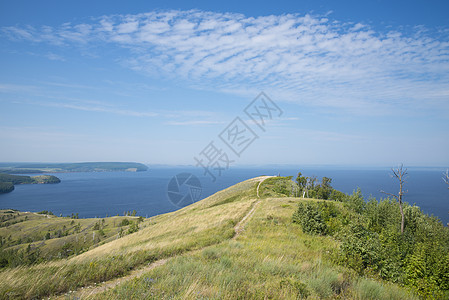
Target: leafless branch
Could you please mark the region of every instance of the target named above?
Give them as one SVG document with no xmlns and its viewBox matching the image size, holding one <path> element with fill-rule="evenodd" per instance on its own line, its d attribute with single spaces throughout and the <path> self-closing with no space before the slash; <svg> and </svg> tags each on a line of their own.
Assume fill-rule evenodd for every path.
<svg viewBox="0 0 449 300">
<path fill-rule="evenodd" d="M 407 168 L 403 169 L 403 164 L 400 164 L 397 169 L 391 168 L 392 174 L 392 178 L 396 178 L 399 182 L 399 191 L 397 195 L 395 194 L 389 193 L 382 191 L 381 192 L 387 195 L 394 197 L 398 202 L 400 210 L 401 216 L 401 234 L 403 233 L 404 229 L 404 221 L 405 219 L 402 205 L 402 201 L 403 195 L 408 192 L 407 191 L 403 191 L 403 187 L 406 182 L 405 179 L 406 178 L 408 174 L 407 172 Z"/>
<path fill-rule="evenodd" d="M 380 190 L 380 192 L 389 196 L 391 196 L 397 199 L 398 199 L 397 195 L 383 191 L 384 190 Z"/>
<path fill-rule="evenodd" d="M 442 178 L 444 182 L 448 185 L 448 190 L 449 188 L 449 172 L 448 168 L 444 174 L 443 172 L 443 176 Z"/>
</svg>

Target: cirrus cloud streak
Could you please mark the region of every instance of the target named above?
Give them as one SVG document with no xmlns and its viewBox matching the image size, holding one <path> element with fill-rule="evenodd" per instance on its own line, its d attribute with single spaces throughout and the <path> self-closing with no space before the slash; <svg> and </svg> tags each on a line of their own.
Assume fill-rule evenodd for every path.
<svg viewBox="0 0 449 300">
<path fill-rule="evenodd" d="M 400 105 L 418 111 L 429 106 L 448 110 L 449 90 L 449 45 L 447 32 L 427 32 L 418 28 L 412 34 L 405 34 L 398 30 L 381 33 L 363 24 L 345 23 L 319 16 L 293 14 L 264 16 L 255 18 L 233 13 L 217 13 L 194 10 L 188 11 L 171 10 L 132 15 L 112 15 L 93 20 L 90 24 L 63 24 L 58 27 L 5 27 L 1 30 L 12 39 L 43 43 L 59 47 L 77 45 L 81 47 L 114 47 L 129 49 L 129 56 L 122 59 L 122 63 L 135 70 L 154 76 L 177 80 L 197 89 L 209 89 L 253 97 L 257 90 L 265 90 L 277 99 L 315 106 L 348 109 L 359 112 L 367 111 L 383 113 Z"/>
</svg>

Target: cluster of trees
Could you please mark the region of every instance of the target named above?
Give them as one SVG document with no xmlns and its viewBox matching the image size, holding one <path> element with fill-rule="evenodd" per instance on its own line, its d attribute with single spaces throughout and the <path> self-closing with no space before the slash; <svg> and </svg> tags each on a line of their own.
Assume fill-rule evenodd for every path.
<svg viewBox="0 0 449 300">
<path fill-rule="evenodd" d="M 334 190 L 331 185 L 332 179 L 327 177 L 323 177 L 320 184 L 315 176 L 307 177 L 303 176 L 301 172 L 299 172 L 296 179 L 296 182 L 298 186 L 295 196 L 311 198 L 326 199 L 330 199 L 332 194 Z"/>
<path fill-rule="evenodd" d="M 8 193 L 13 191 L 14 189 L 14 184 L 10 182 L 0 182 L 0 194 L 4 193 Z"/>
<path fill-rule="evenodd" d="M 332 179 L 325 177 L 323 177 L 320 183 L 316 176 L 307 177 L 303 176 L 301 172 L 299 172 L 295 181 L 292 180 L 293 176 L 282 177 L 278 176 L 269 178 L 264 180 L 262 189 L 260 189 L 260 195 L 264 197 L 271 197 L 280 196 L 325 199 L 332 199 L 344 196 L 344 194 L 333 189 L 331 185 Z"/>
<path fill-rule="evenodd" d="M 14 185 L 17 184 L 24 184 L 31 183 L 34 181 L 28 176 L 22 176 L 12 175 L 1 173 L 0 174 L 0 194 L 12 192 L 14 189 Z"/>
<path fill-rule="evenodd" d="M 142 221 L 143 223 L 143 217 L 140 216 L 137 220 L 133 221 L 131 221 L 127 219 L 123 219 L 121 223 L 119 224 L 120 228 L 119 233 L 119 237 L 121 237 L 125 235 L 126 234 L 130 234 L 138 231 L 139 229 L 139 225 Z M 128 228 L 126 232 L 125 231 L 123 228 L 123 227 L 128 226 Z"/>
<path fill-rule="evenodd" d="M 0 173 L 0 182 L 4 182 L 4 183 L 8 182 L 14 184 L 12 185 L 21 184 L 29 184 L 33 183 L 33 179 L 29 176 L 23 176 L 6 174 Z"/>
<path fill-rule="evenodd" d="M 132 211 L 125 211 L 123 215 L 126 216 L 136 216 L 137 212 L 138 211 L 134 210 Z"/>
<path fill-rule="evenodd" d="M 93 228 L 94 231 L 98 231 L 99 236 L 106 236 L 105 232 L 104 231 L 105 226 L 106 228 L 105 219 L 102 219 L 102 220 L 95 223 L 93 227 Z"/>
<path fill-rule="evenodd" d="M 331 191 L 331 199 L 338 201 L 301 202 L 293 217 L 293 222 L 299 224 L 305 233 L 317 235 L 330 235 L 340 241 L 340 248 L 335 250 L 329 257 L 335 262 L 351 268 L 361 275 L 387 280 L 411 287 L 417 294 L 426 299 L 449 299 L 449 229 L 443 225 L 438 218 L 424 214 L 418 206 L 411 206 L 403 201 L 404 192 L 403 188 L 407 171 L 401 166 L 393 171 L 393 177 L 399 181 L 399 194 L 385 193 L 392 197 L 378 201 L 374 198 L 365 201 L 359 188 L 351 196 L 335 191 Z M 304 190 L 312 187 L 304 185 Z"/>
<path fill-rule="evenodd" d="M 60 179 L 54 176 L 46 175 L 37 176 L 33 177 L 27 176 L 12 175 L 0 172 L 0 194 L 12 192 L 14 189 L 14 185 L 21 184 L 45 183 L 59 183 Z"/>
<path fill-rule="evenodd" d="M 29 177 L 32 179 L 32 183 L 45 184 L 53 184 L 60 183 L 61 181 L 58 177 L 51 175 L 41 175 L 37 176 Z"/>
<path fill-rule="evenodd" d="M 37 214 L 52 215 L 54 215 L 54 213 L 50 211 L 46 210 L 42 210 L 44 211 L 37 212 Z"/>
</svg>

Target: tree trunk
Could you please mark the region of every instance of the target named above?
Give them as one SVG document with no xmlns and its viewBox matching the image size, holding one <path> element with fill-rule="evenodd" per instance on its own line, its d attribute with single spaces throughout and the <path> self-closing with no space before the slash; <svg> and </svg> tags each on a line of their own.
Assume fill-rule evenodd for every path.
<svg viewBox="0 0 449 300">
<path fill-rule="evenodd" d="M 400 208 L 401 218 L 401 235 L 402 235 L 404 231 L 404 227 L 405 219 L 402 205 L 402 201 L 404 193 L 408 193 L 403 191 L 403 187 L 405 182 L 405 178 L 407 175 L 407 169 L 403 169 L 403 165 L 402 164 L 396 169 L 392 169 L 392 170 L 393 175 L 391 176 L 399 180 L 399 191 L 398 195 L 393 194 L 382 191 L 381 192 L 394 197 L 398 202 Z"/>
</svg>

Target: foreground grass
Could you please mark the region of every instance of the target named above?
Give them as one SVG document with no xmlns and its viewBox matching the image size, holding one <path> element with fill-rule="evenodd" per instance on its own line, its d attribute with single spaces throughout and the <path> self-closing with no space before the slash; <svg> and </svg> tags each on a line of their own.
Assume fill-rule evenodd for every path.
<svg viewBox="0 0 449 300">
<path fill-rule="evenodd" d="M 173 213 L 158 216 L 144 222 L 140 231 L 106 243 L 86 252 L 68 259 L 34 265 L 27 267 L 21 267 L 5 269 L 0 274 L 0 298 L 4 299 L 13 298 L 39 298 L 50 295 L 61 293 L 128 274 L 130 270 L 158 259 L 176 255 L 191 250 L 198 249 L 230 239 L 234 234 L 234 226 L 249 210 L 255 199 L 255 191 L 258 181 L 253 179 L 241 183 L 215 194 L 208 198 Z"/>
<path fill-rule="evenodd" d="M 297 206 L 298 198 L 268 198 L 261 201 L 243 233 L 236 240 L 225 240 L 221 243 L 207 247 L 201 251 L 176 257 L 164 265 L 154 269 L 138 278 L 98 295 L 92 297 L 98 299 L 302 299 L 415 299 L 408 291 L 397 286 L 360 277 L 347 269 L 333 265 L 328 258 L 328 253 L 339 245 L 332 238 L 306 235 L 301 231 L 300 227 L 291 222 L 291 217 Z"/>
</svg>

